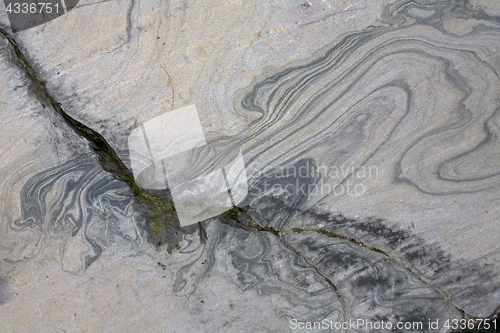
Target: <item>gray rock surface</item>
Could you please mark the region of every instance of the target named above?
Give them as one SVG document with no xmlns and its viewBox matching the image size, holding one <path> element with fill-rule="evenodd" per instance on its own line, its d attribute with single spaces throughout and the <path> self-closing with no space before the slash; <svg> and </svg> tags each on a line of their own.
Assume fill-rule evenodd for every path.
<svg viewBox="0 0 500 333">
<path fill-rule="evenodd" d="M 65 122 L 46 101 L 37 98 L 37 87 L 19 66 L 4 37 L 0 46 L 0 137 L 0 258 L 0 329 L 6 332 L 100 331 L 107 332 L 294 332 L 294 324 L 320 322 L 423 323 L 413 331 L 449 332 L 446 320 L 494 317 L 500 309 L 500 195 L 499 91 L 500 85 L 500 5 L 494 1 L 342 1 L 234 2 L 224 0 L 207 2 L 165 1 L 81 1 L 68 13 L 45 24 L 13 34 L 4 8 L 0 12 L 0 26 L 12 36 L 49 92 L 70 115 L 101 134 L 129 167 L 128 135 L 141 124 L 169 111 L 195 103 L 206 139 L 213 147 L 240 146 L 245 161 L 249 192 L 234 223 L 222 215 L 203 222 L 208 240 L 197 226 L 175 229 L 179 247 L 168 253 L 168 242 L 154 242 L 152 223 L 126 183 L 106 171 L 86 141 Z M 337 331 L 387 332 L 362 325 Z M 438 320 L 440 326 L 430 331 L 428 323 Z M 336 330 L 304 327 L 309 332 Z M 200 155 L 198 162 L 215 162 Z"/>
</svg>

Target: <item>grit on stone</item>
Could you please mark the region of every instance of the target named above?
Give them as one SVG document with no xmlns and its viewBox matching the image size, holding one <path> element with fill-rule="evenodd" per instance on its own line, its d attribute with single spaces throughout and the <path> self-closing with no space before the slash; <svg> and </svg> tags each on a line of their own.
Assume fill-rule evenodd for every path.
<svg viewBox="0 0 500 333">
<path fill-rule="evenodd" d="M 0 137 L 0 331 L 5 332 L 281 332 L 306 331 L 385 332 L 410 330 L 395 325 L 412 323 L 414 332 L 451 332 L 453 320 L 487 318 L 493 324 L 500 307 L 500 3 L 493 0 L 441 0 L 180 1 L 148 0 L 114 1 L 65 1 L 66 13 L 30 28 L 13 30 L 7 0 L 0 10 Z M 150 196 L 174 203 L 180 212 L 179 198 L 197 196 L 186 189 L 218 165 L 222 186 L 227 186 L 225 213 L 182 228 L 175 214 L 161 217 L 170 224 L 159 225 L 153 208 L 130 183 L 142 185 Z M 154 162 L 151 146 L 157 142 L 145 133 L 154 130 L 162 137 L 161 115 L 194 104 L 205 141 L 187 152 Z M 132 182 L 113 169 L 102 145 L 96 144 L 57 111 L 59 105 L 74 119 L 103 136 L 129 171 L 137 171 L 134 156 L 148 154 L 143 173 Z M 237 186 L 228 166 L 237 152 L 242 153 L 244 184 Z M 148 189 L 146 185 L 163 168 L 165 188 Z M 133 151 L 132 131 L 144 134 L 144 151 Z M 189 179 L 185 185 L 166 180 L 169 165 L 180 179 Z"/>
</svg>

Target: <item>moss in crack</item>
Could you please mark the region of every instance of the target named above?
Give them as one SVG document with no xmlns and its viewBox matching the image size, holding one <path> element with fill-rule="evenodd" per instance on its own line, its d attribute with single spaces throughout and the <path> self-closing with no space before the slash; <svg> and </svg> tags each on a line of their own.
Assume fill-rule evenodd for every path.
<svg viewBox="0 0 500 333">
<path fill-rule="evenodd" d="M 236 221 L 238 221 L 239 212 L 240 208 L 234 206 L 229 210 L 227 212 L 228 217 Z"/>
<path fill-rule="evenodd" d="M 128 184 L 138 202 L 146 209 L 148 221 L 147 227 L 151 233 L 149 241 L 157 245 L 161 245 L 167 241 L 169 247 L 167 251 L 171 252 L 173 247 L 178 245 L 175 240 L 177 231 L 180 227 L 173 202 L 163 197 L 149 193 L 137 183 L 132 173 L 119 157 L 116 152 L 108 143 L 101 134 L 73 118 L 63 109 L 61 103 L 57 102 L 48 92 L 45 81 L 38 79 L 36 72 L 19 48 L 17 42 L 4 30 L 0 28 L 0 34 L 8 41 L 8 46 L 13 55 L 13 60 L 26 74 L 31 79 L 33 86 L 33 92 L 44 106 L 50 105 L 75 132 L 86 139 L 98 157 L 103 169 L 111 174 L 116 178 Z M 280 232 L 269 226 L 262 226 L 253 220 L 248 208 L 241 208 L 235 206 L 221 215 L 221 221 L 242 228 L 269 232 L 279 236 Z"/>
<path fill-rule="evenodd" d="M 134 195 L 139 203 L 146 208 L 148 220 L 149 220 L 148 226 L 159 244 L 166 242 L 169 244 L 169 252 L 171 252 L 174 241 L 172 236 L 179 224 L 176 215 L 174 205 L 172 201 L 149 193 L 140 186 L 136 181 L 133 174 L 118 156 L 116 152 L 108 143 L 101 134 L 73 118 L 66 113 L 62 107 L 61 103 L 57 102 L 48 92 L 46 86 L 46 81 L 38 79 L 35 71 L 19 48 L 17 42 L 4 30 L 0 28 L 0 33 L 8 43 L 7 46 L 11 51 L 13 59 L 17 66 L 25 72 L 27 76 L 31 79 L 33 92 L 44 106 L 50 105 L 64 120 L 75 132 L 86 139 L 97 156 L 104 170 L 110 173 L 116 178 L 128 184 Z"/>
<path fill-rule="evenodd" d="M 364 244 L 358 240 L 354 238 L 342 235 L 339 233 L 335 233 L 331 231 L 325 229 L 319 228 L 315 228 L 317 229 L 310 230 L 326 236 L 330 238 L 335 238 L 343 240 L 346 240 L 354 244 L 369 248 Z M 376 252 L 380 252 L 384 253 L 380 250 Z"/>
<path fill-rule="evenodd" d="M 317 228 L 313 230 L 311 230 L 326 236 L 330 238 L 335 238 L 343 240 L 346 240 L 352 243 L 363 247 L 370 250 L 385 255 L 383 256 L 388 256 L 388 254 L 382 250 L 379 249 L 368 245 L 354 238 L 342 235 L 339 233 L 335 233 L 321 228 Z M 307 230 L 302 230 L 305 231 Z"/>
<path fill-rule="evenodd" d="M 23 70 L 33 83 L 33 91 L 43 104 L 52 106 L 71 128 L 87 140 L 98 157 L 104 169 L 120 180 L 126 182 L 139 202 L 146 208 L 149 222 L 148 226 L 150 230 L 160 244 L 164 239 L 169 245 L 168 253 L 171 252 L 175 242 L 173 238 L 179 225 L 177 220 L 174 206 L 172 201 L 149 193 L 140 186 L 135 180 L 132 173 L 117 155 L 115 151 L 100 134 L 69 116 L 62 107 L 47 91 L 46 82 L 38 79 L 35 71 L 21 51 L 13 38 L 4 30 L 0 29 L 0 33 L 7 40 L 9 48 L 13 55 L 13 61 Z M 233 207 L 219 217 L 222 221 L 233 226 L 249 230 L 264 231 L 280 236 L 284 230 L 277 230 L 269 226 L 262 226 L 256 222 L 249 208 Z M 388 257 L 409 271 L 416 277 L 434 289 L 446 299 L 448 299 L 445 295 L 420 276 L 412 269 L 395 258 L 391 257 L 382 250 L 369 246 L 354 238 L 349 237 L 320 228 L 309 230 L 298 228 L 294 228 L 290 231 L 298 233 L 308 231 L 313 231 L 331 238 L 336 238 L 348 241 Z M 325 277 L 336 291 L 336 288 L 332 282 Z M 465 318 L 465 312 L 458 309 Z M 281 242 L 286 242 L 280 237 Z"/>
<path fill-rule="evenodd" d="M 233 207 L 219 216 L 219 220 L 223 223 L 235 227 L 241 228 L 247 230 L 262 231 L 269 232 L 277 236 L 280 236 L 281 231 L 277 230 L 270 226 L 262 226 L 256 222 L 256 219 L 252 216 L 256 213 L 252 211 L 251 207 L 247 206 L 243 207 L 233 206 Z"/>
<path fill-rule="evenodd" d="M 146 209 L 150 237 L 149 241 L 157 245 L 161 245 L 166 242 L 168 243 L 168 252 L 171 252 L 173 247 L 178 245 L 175 235 L 180 226 L 178 221 L 173 202 L 163 197 L 149 193 L 140 186 L 136 181 L 133 174 L 118 156 L 115 151 L 108 143 L 101 134 L 68 115 L 59 103 L 48 93 L 45 81 L 38 79 L 35 71 L 19 48 L 17 42 L 4 30 L 0 29 L 0 33 L 8 42 L 8 46 L 12 53 L 14 62 L 23 70 L 32 81 L 34 93 L 44 106 L 49 105 L 57 112 L 72 129 L 87 140 L 98 157 L 103 169 L 111 174 L 116 178 L 128 184 L 138 202 Z M 221 220 L 236 227 L 270 232 L 279 236 L 279 232 L 270 227 L 263 227 L 253 221 L 247 209 L 234 206 L 221 215 Z"/>
</svg>

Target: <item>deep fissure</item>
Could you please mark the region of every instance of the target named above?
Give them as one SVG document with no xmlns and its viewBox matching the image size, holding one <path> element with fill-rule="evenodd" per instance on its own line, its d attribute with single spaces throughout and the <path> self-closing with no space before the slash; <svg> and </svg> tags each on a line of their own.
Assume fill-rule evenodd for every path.
<svg viewBox="0 0 500 333">
<path fill-rule="evenodd" d="M 159 233 L 161 228 L 173 229 L 177 227 L 175 208 L 173 202 L 162 197 L 149 193 L 137 183 L 132 173 L 119 157 L 116 152 L 101 134 L 71 117 L 53 97 L 48 93 L 45 81 L 38 79 L 35 71 L 20 49 L 17 42 L 4 30 L 0 28 L 0 33 L 7 42 L 7 47 L 11 52 L 13 61 L 19 68 L 25 72 L 32 82 L 33 91 L 43 105 L 51 106 L 77 134 L 86 139 L 90 146 L 97 156 L 104 170 L 110 173 L 118 179 L 126 183 L 130 188 L 138 202 L 147 208 L 149 217 L 152 222 L 150 226 L 153 231 Z M 270 226 L 264 227 L 251 221 L 251 216 L 247 212 L 249 207 L 234 207 L 220 216 L 219 220 L 234 227 L 255 231 L 268 232 L 274 235 L 288 248 L 292 250 L 325 279 L 342 303 L 342 296 L 336 285 L 319 270 L 317 266 L 282 238 L 281 234 L 285 232 L 314 232 L 326 237 L 339 239 L 350 242 L 383 256 L 402 267 L 441 296 L 452 306 L 461 313 L 463 318 L 475 318 L 454 305 L 449 298 L 429 281 L 403 262 L 384 251 L 352 237 L 345 236 L 322 228 L 306 229 L 296 228 L 277 230 Z M 247 225 L 241 221 L 238 214 L 244 213 L 249 217 Z M 166 235 L 170 252 L 172 248 L 167 232 Z M 202 229 L 199 230 L 201 237 Z"/>
</svg>

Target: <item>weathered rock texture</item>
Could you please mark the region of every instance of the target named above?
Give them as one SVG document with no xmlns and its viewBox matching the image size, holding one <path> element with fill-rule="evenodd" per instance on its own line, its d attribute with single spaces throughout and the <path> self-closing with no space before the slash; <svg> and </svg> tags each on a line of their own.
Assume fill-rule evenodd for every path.
<svg viewBox="0 0 500 333">
<path fill-rule="evenodd" d="M 174 238 L 152 237 L 154 226 L 128 186 L 104 169 L 91 147 L 46 103 L 37 97 L 37 86 L 20 67 L 5 37 L 0 46 L 0 174 L 3 180 L 0 186 L 0 329 L 6 332 L 102 331 L 157 332 L 290 332 L 295 322 L 348 322 L 352 320 L 422 323 L 421 331 L 429 331 L 428 322 L 439 320 L 440 326 L 431 332 L 447 332 L 446 320 L 496 316 L 500 306 L 500 144 L 498 136 L 500 123 L 500 5 L 495 1 L 312 1 L 217 1 L 81 1 L 68 13 L 45 24 L 13 34 L 3 8 L 0 17 L 2 28 L 14 39 L 51 96 L 73 117 L 101 134 L 129 167 L 127 137 L 136 126 L 160 114 L 195 103 L 207 141 L 216 146 L 241 146 L 248 176 L 249 194 L 238 210 L 203 222 L 207 240 L 199 227 L 177 228 Z M 357 331 L 374 331 L 361 326 Z M 168 253 L 174 241 L 178 247 Z"/>
</svg>

